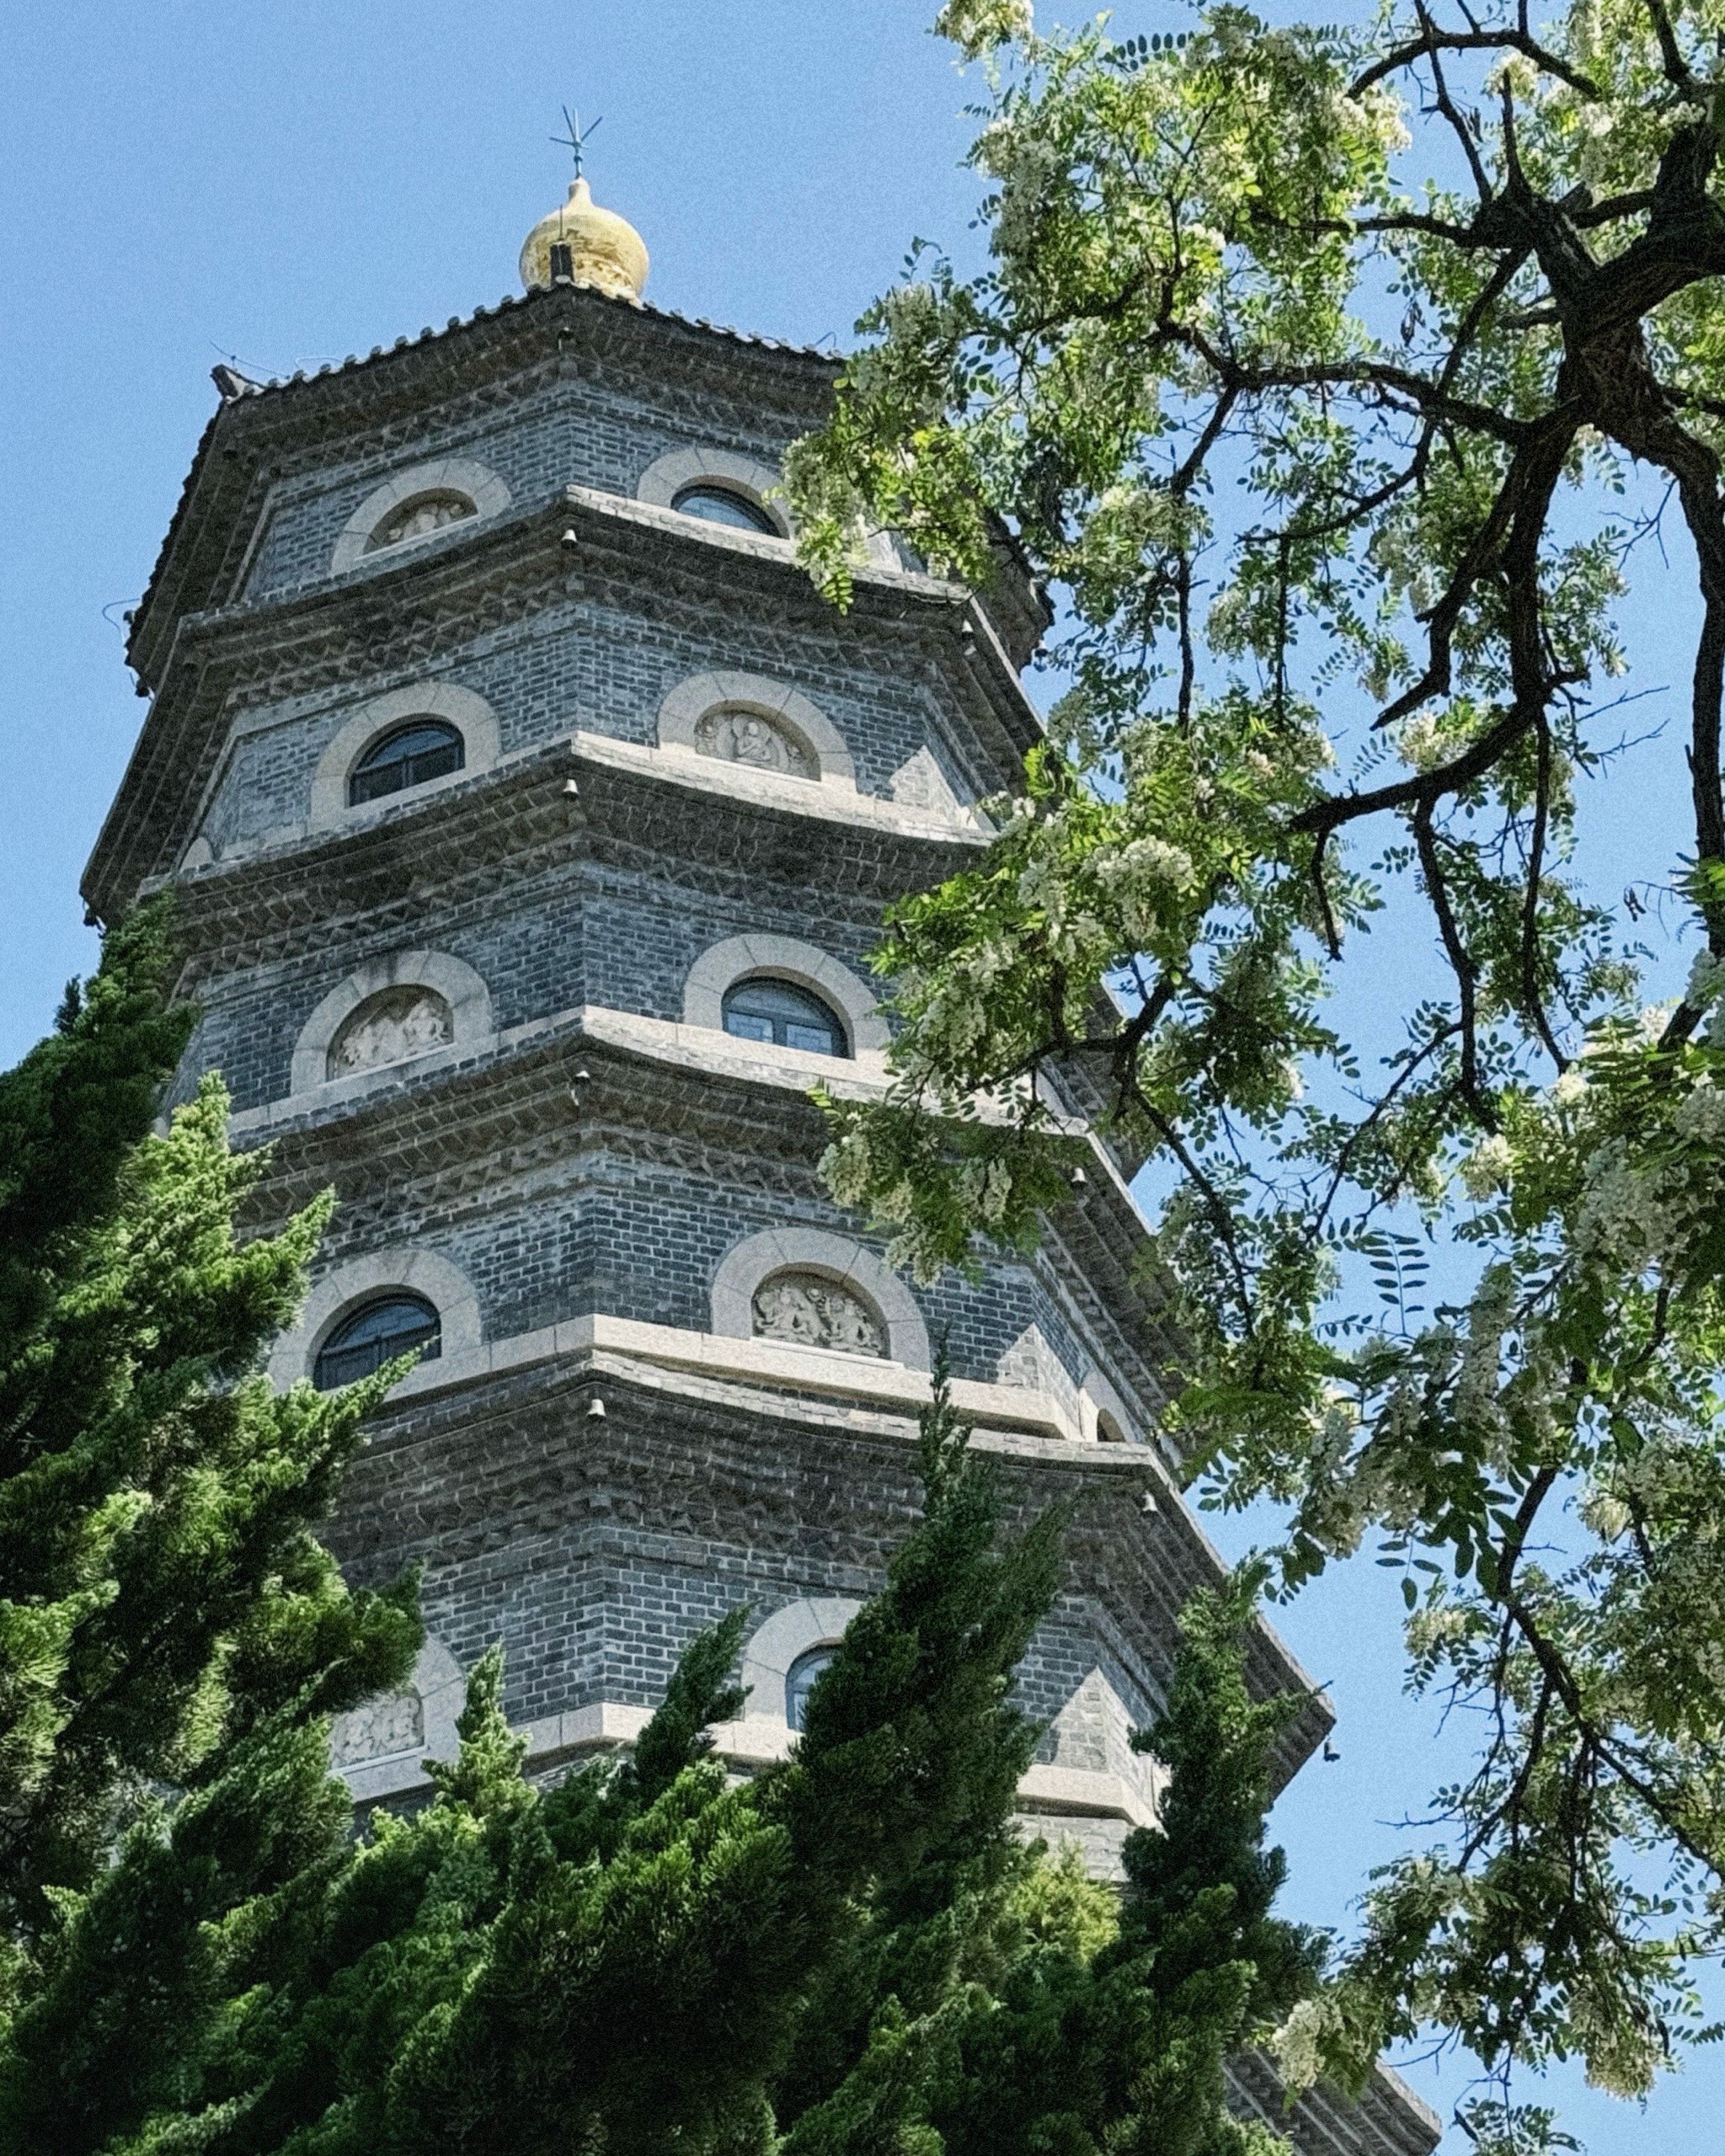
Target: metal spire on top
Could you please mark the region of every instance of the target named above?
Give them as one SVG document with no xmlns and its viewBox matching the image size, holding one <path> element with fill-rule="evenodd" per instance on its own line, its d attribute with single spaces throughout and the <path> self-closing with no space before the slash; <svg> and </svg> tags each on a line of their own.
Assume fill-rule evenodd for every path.
<svg viewBox="0 0 1725 2156">
<path fill-rule="evenodd" d="M 602 123 L 602 115 L 596 119 L 584 131 L 580 128 L 578 110 L 566 106 L 561 109 L 567 131 L 565 136 L 549 138 L 555 143 L 570 149 L 573 156 L 574 176 L 579 179 L 584 175 L 585 147 L 591 136 Z"/>
</svg>

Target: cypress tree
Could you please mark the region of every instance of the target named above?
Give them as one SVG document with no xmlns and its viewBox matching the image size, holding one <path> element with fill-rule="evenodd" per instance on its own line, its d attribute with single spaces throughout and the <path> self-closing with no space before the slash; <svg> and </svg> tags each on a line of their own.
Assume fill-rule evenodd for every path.
<svg viewBox="0 0 1725 2156">
<path fill-rule="evenodd" d="M 226 1093 L 211 1079 L 160 1133 L 151 1123 L 194 1017 L 171 1004 L 172 925 L 160 905 L 142 907 L 109 936 L 95 979 L 68 991 L 55 1033 L 0 1080 L 0 1931 L 9 2040 L 0 2063 L 0 2105 L 13 2147 L 98 2147 L 143 2088 L 172 2084 L 183 2020 L 197 1995 L 220 1990 L 205 1928 L 301 1869 L 311 1851 L 304 1812 L 333 1817 L 321 1718 L 404 1678 L 420 1637 L 410 1584 L 387 1594 L 349 1594 L 316 1536 L 378 1385 L 325 1399 L 302 1387 L 279 1399 L 254 1368 L 266 1344 L 295 1315 L 328 1200 L 316 1203 L 277 1236 L 240 1240 L 234 1225 L 261 1165 L 228 1150 Z"/>
<path fill-rule="evenodd" d="M 501 1657 L 494 1650 L 473 1672 L 457 1761 L 432 1766 L 431 1799 L 412 1817 L 376 1812 L 355 1837 L 305 1726 L 266 1726 L 155 1835 L 139 1833 L 81 1910 L 54 1980 L 16 2029 L 0 2143 L 137 2156 L 542 2156 L 577 2148 L 616 2156 L 1079 2156 L 1115 2148 L 1225 2156 L 1271 2144 L 1228 2119 L 1222 2063 L 1310 1983 L 1310 1944 L 1269 1914 L 1280 1861 L 1261 1849 L 1265 1759 L 1283 1710 L 1252 1703 L 1241 1670 L 1246 1590 L 1194 1604 L 1169 1709 L 1147 1738 L 1171 1769 L 1163 1831 L 1132 1838 L 1123 1898 L 1017 1834 L 1014 1793 L 1039 1734 L 1011 1698 L 1012 1673 L 1057 1588 L 1061 1519 L 1053 1513 L 1009 1533 L 993 1466 L 972 1450 L 941 1385 L 921 1431 L 925 1512 L 814 1689 L 794 1756 L 750 1782 L 734 1782 L 712 1755 L 711 1725 L 740 1710 L 731 1675 L 749 1614 L 740 1609 L 692 1644 L 631 1758 L 594 1762 L 546 1794 L 529 1783 L 501 1709 Z M 152 2072 L 115 2043 L 115 1941 L 158 1925 L 174 1949 L 138 1955 L 138 1970 L 173 1967 L 178 2032 Z M 99 2065 L 111 2095 L 80 2139 L 53 2132 L 56 2104 L 83 2100 Z"/>
</svg>

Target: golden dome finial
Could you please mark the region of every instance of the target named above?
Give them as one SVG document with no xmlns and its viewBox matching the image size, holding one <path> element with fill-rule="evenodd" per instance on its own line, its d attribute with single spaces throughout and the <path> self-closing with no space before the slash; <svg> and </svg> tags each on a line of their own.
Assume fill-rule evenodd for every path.
<svg viewBox="0 0 1725 2156">
<path fill-rule="evenodd" d="M 522 245 L 519 272 L 528 290 L 563 280 L 638 302 L 649 274 L 649 255 L 638 233 L 623 218 L 594 204 L 583 170 L 585 142 L 601 123 L 596 119 L 583 135 L 576 115 L 563 110 L 569 134 L 559 139 L 573 151 L 575 170 L 566 203 L 536 224 Z"/>
</svg>

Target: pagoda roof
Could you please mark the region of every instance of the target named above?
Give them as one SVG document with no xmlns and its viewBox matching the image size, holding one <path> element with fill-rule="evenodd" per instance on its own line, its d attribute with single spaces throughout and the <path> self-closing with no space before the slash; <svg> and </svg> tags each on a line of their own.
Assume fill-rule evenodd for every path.
<svg viewBox="0 0 1725 2156">
<path fill-rule="evenodd" d="M 155 688 L 178 616 L 221 603 L 230 540 L 259 479 L 262 452 L 288 426 L 296 448 L 328 417 L 351 427 L 358 407 L 386 408 L 398 398 L 416 405 L 462 386 L 462 375 L 483 374 L 524 341 L 542 339 L 548 359 L 573 323 L 596 341 L 615 342 L 644 328 L 661 339 L 668 331 L 686 366 L 721 359 L 732 370 L 741 355 L 770 369 L 812 416 L 844 362 L 839 354 L 740 330 L 582 286 L 558 284 L 510 296 L 363 355 L 259 382 L 225 362 L 211 371 L 220 399 L 203 432 L 143 595 L 131 617 L 126 657 L 144 695 Z M 430 385 L 425 377 L 435 367 L 446 380 Z"/>
</svg>

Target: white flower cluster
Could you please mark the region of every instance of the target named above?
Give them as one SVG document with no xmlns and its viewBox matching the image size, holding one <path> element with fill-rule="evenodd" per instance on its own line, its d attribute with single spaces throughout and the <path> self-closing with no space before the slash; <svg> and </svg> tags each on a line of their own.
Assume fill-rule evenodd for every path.
<svg viewBox="0 0 1725 2156">
<path fill-rule="evenodd" d="M 1708 1038 L 1716 1045 L 1725 1045 L 1725 960 L 1705 948 L 1696 954 L 1685 991 L 1685 1001 L 1694 1008 L 1710 1012 Z"/>
<path fill-rule="evenodd" d="M 934 25 L 936 33 L 957 44 L 970 60 L 1001 44 L 1030 37 L 1034 28 L 1031 0 L 948 0 L 937 16 Z"/>
<path fill-rule="evenodd" d="M 1148 835 L 1135 840 L 1119 850 L 1095 856 L 1092 864 L 1097 880 L 1118 907 L 1126 937 L 1146 941 L 1166 922 L 1171 900 L 1177 902 L 1194 889 L 1196 879 L 1192 857 L 1183 847 Z"/>
<path fill-rule="evenodd" d="M 989 1228 L 998 1227 L 1004 1218 L 1012 1188 L 1012 1174 L 1005 1161 L 996 1156 L 985 1162 L 973 1161 L 965 1163 L 958 1177 L 960 1193 L 970 1213 Z"/>
<path fill-rule="evenodd" d="M 1404 1635 L 1410 1653 L 1420 1659 L 1439 1656 L 1462 1645 L 1476 1625 L 1474 1616 L 1463 1606 L 1451 1603 L 1440 1602 L 1423 1606 L 1407 1617 L 1404 1627 Z"/>
<path fill-rule="evenodd" d="M 1573 1245 L 1579 1256 L 1608 1264 L 1620 1264 L 1637 1271 L 1669 1246 L 1677 1225 L 1660 1177 L 1635 1166 L 1629 1157 L 1626 1140 L 1616 1136 L 1600 1145 L 1588 1168 L 1586 1182 L 1573 1228 Z"/>
<path fill-rule="evenodd" d="M 873 1164 L 866 1130 L 853 1124 L 841 1139 L 828 1145 L 819 1165 L 819 1173 L 835 1198 L 843 1205 L 860 1208 L 868 1202 Z"/>
<path fill-rule="evenodd" d="M 1489 1267 L 1471 1302 L 1454 1396 L 1454 1418 L 1479 1453 L 1503 1473 L 1509 1467 L 1510 1425 L 1501 1399 L 1503 1335 L 1510 1329 L 1516 1289 L 1513 1269 L 1506 1264 Z"/>
<path fill-rule="evenodd" d="M 1016 888 L 1018 902 L 1027 908 L 1039 908 L 1044 915 L 1045 931 L 1051 953 L 1068 967 L 1103 963 L 1115 946 L 1103 924 L 1085 907 L 1062 854 L 1063 836 L 1058 819 L 1049 819 L 1039 835 L 1038 846 L 1020 873 Z M 991 980 L 995 973 L 991 966 L 985 978 Z"/>
<path fill-rule="evenodd" d="M 1443 764 L 1455 752 L 1457 744 L 1443 734 L 1437 717 L 1429 711 L 1420 711 L 1403 723 L 1399 731 L 1397 745 L 1402 760 L 1420 773 L 1429 772 Z"/>
<path fill-rule="evenodd" d="M 1332 2012 L 1321 1999 L 1306 1999 L 1295 2004 L 1285 2021 L 1269 2037 L 1267 2047 L 1274 2060 L 1280 2079 L 1290 2095 L 1300 2095 L 1316 2084 L 1324 2070 L 1323 2042 Z"/>
<path fill-rule="evenodd" d="M 996 220 L 992 251 L 1007 261 L 1031 255 L 1055 175 L 1062 169 L 1063 160 L 1055 147 L 1015 126 L 991 128 L 984 138 L 986 163 L 1000 183 L 1000 204 Z"/>
<path fill-rule="evenodd" d="M 1509 1184 L 1514 1168 L 1514 1155 L 1508 1139 L 1500 1133 L 1493 1133 L 1482 1139 L 1461 1162 L 1459 1173 L 1468 1195 L 1482 1201 Z"/>
<path fill-rule="evenodd" d="M 973 945 L 942 974 L 927 975 L 919 969 L 909 970 L 900 985 L 902 1001 L 917 1011 L 917 1063 L 931 1075 L 945 1059 L 962 1059 L 979 1043 L 987 1027 L 986 995 L 994 984 L 1013 968 L 1017 954 L 1007 934 L 996 931 Z"/>
<path fill-rule="evenodd" d="M 1685 1139 L 1705 1145 L 1725 1145 L 1725 1091 L 1706 1076 L 1700 1080 L 1675 1110 L 1673 1118 L 1673 1128 Z"/>
</svg>

